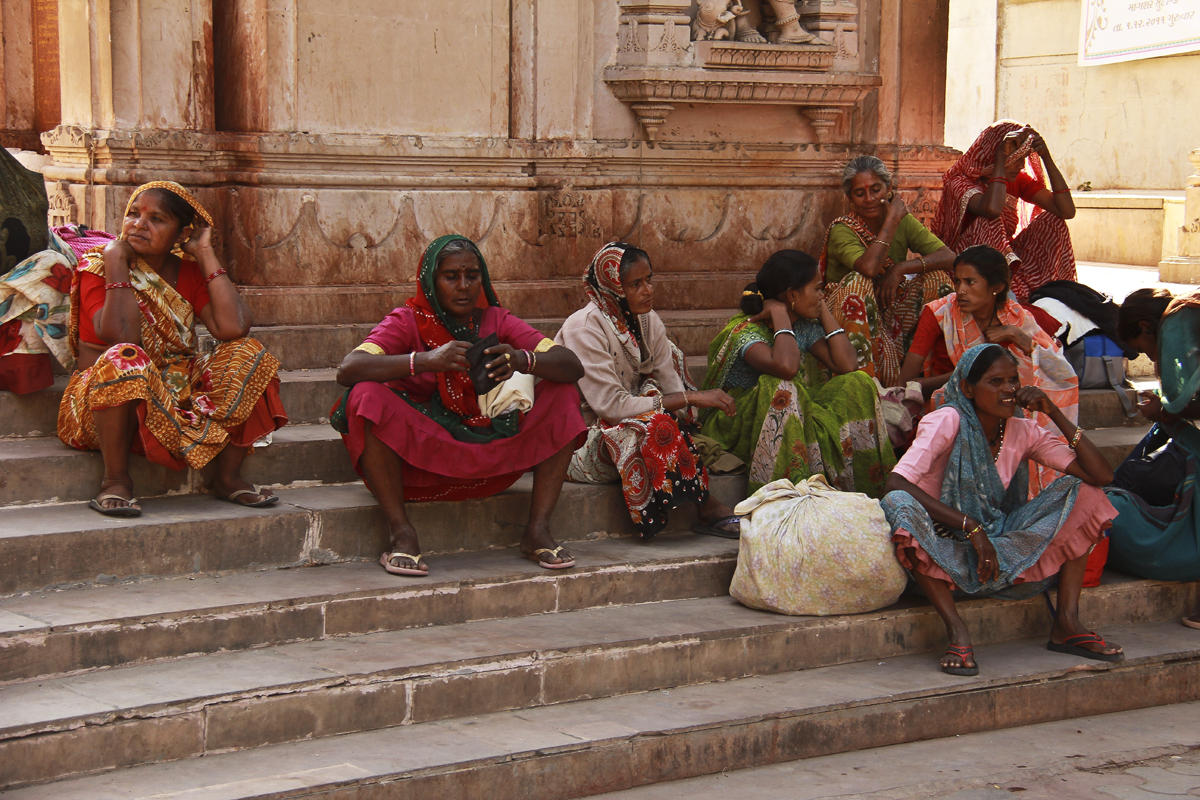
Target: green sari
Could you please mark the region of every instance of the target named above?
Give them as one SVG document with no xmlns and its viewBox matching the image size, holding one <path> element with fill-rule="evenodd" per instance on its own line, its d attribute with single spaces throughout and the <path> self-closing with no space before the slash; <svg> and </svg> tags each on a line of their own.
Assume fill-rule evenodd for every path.
<svg viewBox="0 0 1200 800">
<path fill-rule="evenodd" d="M 734 398 L 738 413 L 731 418 L 714 409 L 703 409 L 700 433 L 717 441 L 749 465 L 749 491 L 782 477 L 797 482 L 822 473 L 834 488 L 880 497 L 887 474 L 896 462 L 880 409 L 876 382 L 862 370 L 830 378 L 810 352 L 796 376 L 790 381 L 754 371 L 743 359 L 744 351 L 755 343 L 773 344 L 771 331 L 762 323 L 752 323 L 741 313 L 727 324 L 710 345 L 705 388 L 722 388 Z M 796 328 L 797 340 L 806 351 L 822 334 L 818 325 L 801 321 Z"/>
</svg>

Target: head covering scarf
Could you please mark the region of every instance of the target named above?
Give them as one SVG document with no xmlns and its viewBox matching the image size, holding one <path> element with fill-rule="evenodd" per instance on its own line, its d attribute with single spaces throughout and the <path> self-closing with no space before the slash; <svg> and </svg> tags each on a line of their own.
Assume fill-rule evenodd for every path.
<svg viewBox="0 0 1200 800">
<path fill-rule="evenodd" d="M 418 292 L 406 302 L 415 314 L 419 336 L 427 350 L 433 350 L 455 340 L 474 342 L 479 339 L 478 326 L 472 321 L 460 321 L 447 314 L 438 301 L 435 286 L 438 257 L 449 243 L 458 240 L 465 241 L 478 260 L 481 273 L 482 289 L 477 300 L 477 309 L 500 305 L 491 284 L 485 260 L 476 245 L 464 236 L 450 234 L 438 237 L 427 247 L 419 263 L 417 278 Z M 481 413 L 471 380 L 467 372 L 445 371 L 437 373 L 438 396 L 441 405 L 469 429 L 485 429 L 492 426 L 494 421 Z M 453 433 L 461 432 L 455 420 L 432 413 L 435 419 Z"/>
<path fill-rule="evenodd" d="M 1158 330 L 1159 362 L 1164 407 L 1169 413 L 1178 414 L 1190 405 L 1200 390 L 1200 292 L 1189 295 L 1176 297 L 1166 308 Z"/>
<path fill-rule="evenodd" d="M 1027 500 L 1029 478 L 1027 462 L 1023 460 L 1006 490 L 1001 482 L 987 438 L 984 434 L 973 401 L 963 393 L 962 386 L 977 358 L 991 348 L 1003 348 L 995 344 L 980 344 L 969 348 L 963 355 L 946 385 L 945 401 L 959 412 L 960 426 L 943 477 L 941 499 L 947 504 L 960 509 L 981 522 L 988 528 L 999 518 L 999 512 L 1009 513 Z M 1024 416 L 1019 407 L 1015 416 Z"/>
<path fill-rule="evenodd" d="M 630 245 L 619 242 L 608 242 L 594 256 L 584 276 L 587 298 L 596 305 L 614 327 L 619 339 L 631 357 L 639 363 L 649 357 L 639 319 L 630 309 L 621 283 L 620 272 L 621 259 Z"/>
<path fill-rule="evenodd" d="M 177 196 L 185 201 L 205 223 L 209 227 L 213 226 L 213 219 L 209 213 L 191 193 L 181 185 L 173 181 L 151 181 L 136 188 L 128 200 L 125 211 L 127 217 L 137 198 L 147 190 L 156 189 L 167 191 Z M 180 245 L 176 243 L 171 250 L 172 254 L 181 258 L 184 254 Z M 124 233 L 119 238 L 124 239 Z"/>
<path fill-rule="evenodd" d="M 959 236 L 963 228 L 968 204 L 971 197 L 984 191 L 981 181 L 994 169 L 996 151 L 1006 135 L 1024 127 L 1023 123 L 1012 120 L 999 120 L 985 129 L 968 149 L 943 175 L 943 192 L 931 229 L 948 247 L 957 248 Z M 1044 182 L 1044 168 L 1028 137 L 1006 160 L 1006 166 L 1011 169 L 1028 162 L 1035 178 Z M 1018 216 L 1018 205 L 1007 200 L 1004 213 L 1006 229 L 1012 233 L 1020 222 L 1027 223 L 1032 210 L 1023 203 Z M 1016 257 L 1010 250 L 1003 254 L 1011 261 Z"/>
<path fill-rule="evenodd" d="M 142 346 L 161 368 L 163 362 L 175 361 L 195 354 L 194 309 L 162 277 L 138 256 L 129 264 L 129 279 L 143 308 L 151 308 L 152 323 L 143 312 L 142 329 Z M 108 242 L 101 242 L 81 256 L 71 288 L 71 305 L 68 338 L 71 351 L 78 354 L 80 299 L 79 273 L 87 272 L 104 277 L 103 249 Z M 152 181 L 135 188 L 124 210 L 127 216 L 138 197 L 147 190 L 156 189 L 167 191 L 183 199 L 208 226 L 214 225 L 212 216 L 187 189 L 174 181 Z M 171 253 L 181 258 L 184 254 L 178 243 L 172 249 Z"/>
<path fill-rule="evenodd" d="M 982 344 L 969 348 L 959 361 L 946 386 L 947 403 L 958 411 L 959 427 L 943 473 L 940 501 L 980 521 L 996 552 L 999 568 L 997 576 L 986 584 L 979 581 L 977 556 L 972 545 L 941 535 L 926 510 L 907 492 L 890 492 L 881 502 L 892 529 L 903 528 L 910 532 L 933 561 L 949 574 L 959 589 L 970 595 L 986 595 L 1004 591 L 1006 596 L 1021 597 L 1036 593 L 1046 586 L 1046 581 L 1018 583 L 1021 575 L 1038 561 L 1071 513 L 1082 481 L 1072 476 L 1060 478 L 1027 503 L 1028 467 L 1024 463 L 1017 469 L 1007 489 L 1003 486 L 972 400 L 963 393 L 962 384 L 978 358 L 997 344 Z"/>
</svg>

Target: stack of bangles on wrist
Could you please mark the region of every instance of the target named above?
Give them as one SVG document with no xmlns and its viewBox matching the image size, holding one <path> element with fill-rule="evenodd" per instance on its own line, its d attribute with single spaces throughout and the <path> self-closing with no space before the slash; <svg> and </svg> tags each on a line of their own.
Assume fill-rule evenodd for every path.
<svg viewBox="0 0 1200 800">
<path fill-rule="evenodd" d="M 830 340 L 834 336 L 840 334 L 845 333 L 845 329 L 840 327 L 832 331 L 827 332 L 823 337 L 826 341 Z"/>
<path fill-rule="evenodd" d="M 223 268 L 219 268 L 210 275 L 206 277 L 204 283 L 206 284 L 210 283 L 217 278 L 222 275 L 227 275 L 227 271 Z"/>
<path fill-rule="evenodd" d="M 1081 438 L 1083 433 L 1081 428 L 1077 428 L 1075 433 L 1069 442 L 1069 446 L 1072 450 L 1076 449 Z"/>
<path fill-rule="evenodd" d="M 415 375 L 415 358 L 416 352 L 411 350 L 409 359 L 410 375 L 411 376 Z"/>
<path fill-rule="evenodd" d="M 683 407 L 686 408 L 690 406 L 690 403 L 686 389 L 682 390 L 684 405 Z"/>
<path fill-rule="evenodd" d="M 536 355 L 533 351 L 527 350 L 522 350 L 526 357 L 526 374 L 532 374 L 536 364 Z"/>
<path fill-rule="evenodd" d="M 927 264 L 926 260 L 924 256 L 918 253 L 918 258 L 920 262 L 921 266 L 921 273 L 924 274 L 927 270 Z"/>
<path fill-rule="evenodd" d="M 122 281 L 118 282 L 105 283 L 105 291 L 125 288 L 132 289 L 133 287 L 132 283 L 128 281 Z"/>
</svg>

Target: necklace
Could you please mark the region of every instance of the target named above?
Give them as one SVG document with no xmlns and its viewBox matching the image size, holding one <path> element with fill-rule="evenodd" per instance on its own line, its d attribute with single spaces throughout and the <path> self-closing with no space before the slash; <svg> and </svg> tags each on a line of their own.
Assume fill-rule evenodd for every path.
<svg viewBox="0 0 1200 800">
<path fill-rule="evenodd" d="M 1006 421 L 1002 420 L 999 426 L 997 435 L 994 440 L 989 440 L 989 447 L 994 448 L 993 455 L 994 462 L 998 461 L 998 457 L 1003 446 L 1006 428 Z"/>
</svg>

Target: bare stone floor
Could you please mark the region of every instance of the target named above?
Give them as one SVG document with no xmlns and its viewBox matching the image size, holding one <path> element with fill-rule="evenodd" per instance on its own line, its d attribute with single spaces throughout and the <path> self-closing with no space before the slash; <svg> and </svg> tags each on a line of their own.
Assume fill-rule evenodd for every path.
<svg viewBox="0 0 1200 800">
<path fill-rule="evenodd" d="M 873 800 L 1013 800 L 1156 800 L 1200 796 L 1200 701 L 884 747 L 732 772 L 596 796 L 598 800 L 664 800 L 683 797 L 700 800 L 736 797 L 740 800 L 866 798 Z"/>
</svg>

